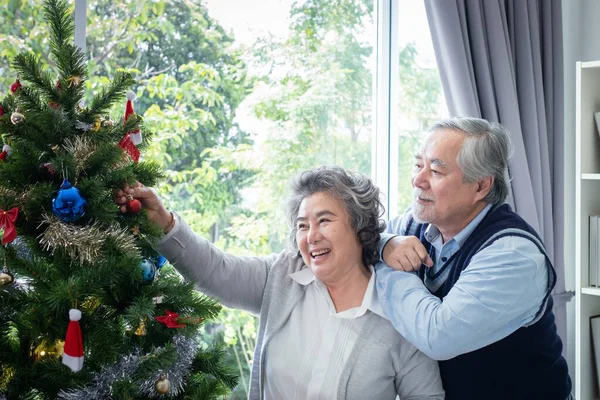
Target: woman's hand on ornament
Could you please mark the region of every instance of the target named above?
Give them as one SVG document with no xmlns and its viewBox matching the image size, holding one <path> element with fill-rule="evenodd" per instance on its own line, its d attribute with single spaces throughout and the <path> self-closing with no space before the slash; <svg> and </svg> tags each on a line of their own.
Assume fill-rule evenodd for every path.
<svg viewBox="0 0 600 400">
<path fill-rule="evenodd" d="M 138 200 L 142 208 L 146 210 L 149 218 L 157 224 L 161 229 L 166 230 L 170 227 L 173 221 L 173 216 L 164 206 L 161 200 L 153 189 L 149 188 L 138 182 L 133 186 L 126 185 L 121 189 L 115 190 L 115 201 L 119 206 L 120 211 L 124 213 L 128 212 L 132 212 L 132 200 Z"/>
</svg>

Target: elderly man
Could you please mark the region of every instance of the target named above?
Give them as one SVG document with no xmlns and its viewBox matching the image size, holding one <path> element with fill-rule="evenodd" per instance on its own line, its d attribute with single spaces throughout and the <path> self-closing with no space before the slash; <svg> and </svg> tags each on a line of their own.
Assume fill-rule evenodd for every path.
<svg viewBox="0 0 600 400">
<path fill-rule="evenodd" d="M 517 399 L 564 400 L 570 398 L 571 384 L 565 360 L 561 355 L 562 344 L 556 330 L 550 293 L 556 281 L 556 274 L 537 233 L 504 202 L 509 191 L 508 162 L 512 146 L 509 134 L 501 125 L 474 118 L 456 118 L 438 122 L 426 137 L 416 157 L 412 179 L 413 205 L 404 215 L 389 222 L 387 229 L 388 235 L 381 239 L 382 258 L 389 267 L 382 263 L 377 266 L 377 290 L 385 312 L 396 329 L 424 353 L 438 360 L 447 400 L 513 400 Z"/>
</svg>

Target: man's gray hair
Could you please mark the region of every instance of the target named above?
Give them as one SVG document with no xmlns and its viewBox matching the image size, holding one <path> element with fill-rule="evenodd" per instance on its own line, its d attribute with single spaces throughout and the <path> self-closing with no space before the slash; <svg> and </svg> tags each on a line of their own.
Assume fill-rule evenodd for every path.
<svg viewBox="0 0 600 400">
<path fill-rule="evenodd" d="M 443 120 L 433 125 L 431 131 L 446 129 L 462 132 L 467 136 L 460 150 L 456 160 L 463 174 L 465 183 L 470 183 L 486 177 L 494 177 L 494 183 L 484 200 L 491 204 L 500 204 L 504 203 L 509 193 L 510 188 L 509 184 L 508 161 L 512 154 L 513 146 L 509 131 L 500 124 L 477 118 L 463 117 Z"/>
<path fill-rule="evenodd" d="M 347 170 L 337 166 L 321 166 L 300 173 L 291 183 L 291 192 L 288 202 L 288 216 L 290 224 L 290 241 L 294 250 L 298 250 L 298 245 L 296 241 L 296 234 L 297 230 L 296 221 L 301 203 L 305 198 L 317 193 L 327 193 L 340 200 L 349 217 L 350 224 L 363 247 L 362 254 L 362 260 L 365 266 L 374 264 L 379 258 L 377 250 L 377 245 L 386 223 L 381 218 L 385 210 L 380 199 L 380 191 L 367 176 Z"/>
</svg>

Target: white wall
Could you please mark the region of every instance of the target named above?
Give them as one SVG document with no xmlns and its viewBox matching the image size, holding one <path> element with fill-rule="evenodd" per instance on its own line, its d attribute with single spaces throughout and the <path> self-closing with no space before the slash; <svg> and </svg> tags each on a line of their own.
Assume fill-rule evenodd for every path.
<svg viewBox="0 0 600 400">
<path fill-rule="evenodd" d="M 565 204 L 565 281 L 567 290 L 575 290 L 575 261 L 574 248 L 575 226 L 575 130 L 575 61 L 585 61 L 600 60 L 600 0 L 562 0 L 563 23 L 564 63 L 565 82 L 564 84 L 565 94 Z M 566 344 L 569 367 L 573 378 L 575 362 L 575 310 L 574 299 L 567 304 L 568 339 Z"/>
</svg>

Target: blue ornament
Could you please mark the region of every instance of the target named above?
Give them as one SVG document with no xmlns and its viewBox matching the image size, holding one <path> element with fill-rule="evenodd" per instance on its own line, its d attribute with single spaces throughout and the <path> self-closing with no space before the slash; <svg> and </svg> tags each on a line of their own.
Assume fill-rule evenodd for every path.
<svg viewBox="0 0 600 400">
<path fill-rule="evenodd" d="M 56 197 L 52 201 L 52 205 L 53 213 L 60 219 L 65 222 L 71 222 L 76 220 L 85 214 L 85 208 L 87 201 L 80 193 L 79 189 L 72 187 L 68 180 L 65 178 Z"/>
<path fill-rule="evenodd" d="M 157 269 L 158 269 L 162 268 L 167 261 L 165 257 L 160 254 L 157 255 L 152 258 L 152 259 Z"/>
<path fill-rule="evenodd" d="M 154 263 L 150 260 L 144 259 L 140 264 L 140 266 L 141 270 L 142 268 L 144 280 L 148 282 L 152 282 L 155 276 L 156 271 L 156 267 Z"/>
</svg>

